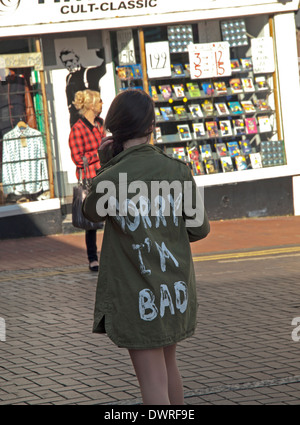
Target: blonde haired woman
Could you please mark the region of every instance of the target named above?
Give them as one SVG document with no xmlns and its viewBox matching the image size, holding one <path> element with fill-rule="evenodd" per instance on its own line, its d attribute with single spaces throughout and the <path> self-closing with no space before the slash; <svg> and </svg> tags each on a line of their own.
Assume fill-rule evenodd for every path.
<svg viewBox="0 0 300 425">
<path fill-rule="evenodd" d="M 98 155 L 98 149 L 105 134 L 103 125 L 103 121 L 99 116 L 102 111 L 102 102 L 99 91 L 85 90 L 76 92 L 73 104 L 78 111 L 81 118 L 72 126 L 69 138 L 69 144 L 72 159 L 76 166 L 76 175 L 78 180 L 79 178 L 81 169 L 82 178 L 91 178 L 95 177 L 97 172 L 100 167 L 100 163 Z M 98 271 L 99 264 L 98 261 L 96 237 L 96 230 L 86 230 L 85 237 L 90 271 Z M 87 175 L 84 174 L 83 159 L 84 155 L 88 161 L 88 168 Z"/>
</svg>

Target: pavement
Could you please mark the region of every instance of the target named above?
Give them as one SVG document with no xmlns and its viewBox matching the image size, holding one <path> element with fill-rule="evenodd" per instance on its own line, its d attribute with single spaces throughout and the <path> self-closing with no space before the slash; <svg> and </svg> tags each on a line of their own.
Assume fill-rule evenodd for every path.
<svg viewBox="0 0 300 425">
<path fill-rule="evenodd" d="M 255 405 L 300 404 L 300 363 L 299 359 L 300 341 L 300 288 L 300 216 L 243 219 L 212 222 L 210 235 L 204 240 L 191 244 L 196 272 L 199 307 L 196 335 L 178 344 L 178 362 L 182 376 L 186 405 Z M 50 236 L 0 241 L 0 405 L 139 405 L 141 401 L 139 387 L 126 350 L 118 348 L 104 335 L 91 334 L 96 275 L 88 270 L 83 232 Z M 100 250 L 103 232 L 98 230 L 98 245 Z"/>
</svg>

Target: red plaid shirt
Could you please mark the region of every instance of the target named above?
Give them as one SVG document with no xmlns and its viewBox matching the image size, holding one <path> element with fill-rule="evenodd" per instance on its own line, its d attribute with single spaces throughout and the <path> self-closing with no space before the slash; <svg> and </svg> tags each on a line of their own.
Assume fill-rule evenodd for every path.
<svg viewBox="0 0 300 425">
<path fill-rule="evenodd" d="M 102 119 L 97 117 L 95 120 L 95 126 L 93 126 L 84 116 L 72 126 L 69 138 L 69 144 L 72 159 L 76 166 L 76 175 L 78 180 L 80 176 L 80 168 L 82 171 L 82 178 L 94 178 L 98 169 L 100 169 L 100 163 L 98 155 L 98 149 L 102 140 L 105 136 L 105 132 Z M 82 156 L 86 156 L 88 163 L 88 169 L 87 176 L 84 175 L 83 164 Z"/>
</svg>

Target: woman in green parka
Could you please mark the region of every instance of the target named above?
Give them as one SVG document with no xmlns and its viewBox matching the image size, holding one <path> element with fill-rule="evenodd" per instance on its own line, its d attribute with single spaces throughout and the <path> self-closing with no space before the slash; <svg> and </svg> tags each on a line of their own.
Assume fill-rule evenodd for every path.
<svg viewBox="0 0 300 425">
<path fill-rule="evenodd" d="M 106 220 L 101 252 L 100 265 L 96 295 L 93 333 L 106 333 L 115 344 L 128 349 L 140 386 L 144 404 L 184 404 L 183 388 L 176 361 L 176 343 L 194 334 L 196 323 L 197 306 L 195 277 L 190 243 L 206 237 L 210 228 L 202 200 L 189 168 L 183 161 L 169 157 L 158 148 L 149 143 L 155 124 L 154 104 L 150 96 L 138 89 L 129 89 L 118 94 L 111 104 L 105 122 L 105 127 L 112 135 L 101 143 L 99 152 L 101 168 L 93 182 L 83 206 L 84 216 L 94 222 Z"/>
</svg>

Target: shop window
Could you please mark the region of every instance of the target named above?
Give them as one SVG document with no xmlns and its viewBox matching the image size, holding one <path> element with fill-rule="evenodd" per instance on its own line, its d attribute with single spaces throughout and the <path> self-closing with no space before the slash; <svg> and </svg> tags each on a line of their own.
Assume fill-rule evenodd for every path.
<svg viewBox="0 0 300 425">
<path fill-rule="evenodd" d="M 24 41 L 19 41 L 19 49 L 17 42 L 11 43 L 9 52 L 7 45 L 0 44 L 0 66 L 2 63 L 0 87 L 0 112 L 1 116 L 0 123 L 0 205 L 6 205 L 41 200 L 50 198 L 50 190 L 47 155 L 47 147 L 45 131 L 45 121 L 39 71 L 32 66 L 20 67 L 16 66 L 6 67 L 8 60 L 6 55 L 10 55 L 11 64 L 16 64 L 18 60 L 22 60 L 22 54 L 28 52 L 28 41 L 26 41 L 27 51 Z"/>
<path fill-rule="evenodd" d="M 251 47 L 251 38 L 261 37 L 257 22 L 237 19 L 237 29 L 230 39 L 230 46 L 228 50 L 230 73 L 223 76 L 210 76 L 206 78 L 192 78 L 190 66 L 189 44 L 226 41 L 227 34 L 221 21 L 206 23 L 209 35 L 213 34 L 214 39 L 203 39 L 203 26 L 197 23 L 189 24 L 168 25 L 144 29 L 145 52 L 139 42 L 136 30 L 130 30 L 127 35 L 127 43 L 123 44 L 123 56 L 128 58 L 128 46 L 134 49 L 135 62 L 120 63 L 119 59 L 122 52 L 122 46 L 117 43 L 118 31 L 111 33 L 113 57 L 116 68 L 116 92 L 130 87 L 143 88 L 143 78 L 140 58 L 147 55 L 147 44 L 166 41 L 168 51 L 157 52 L 151 59 L 159 67 L 164 65 L 163 61 L 170 60 L 170 73 L 166 76 L 157 76 L 148 72 L 146 77 L 150 94 L 155 102 L 156 124 L 153 143 L 161 148 L 168 154 L 186 161 L 195 175 L 234 172 L 274 166 L 285 165 L 286 161 L 284 141 L 280 137 L 273 83 L 274 79 L 274 71 L 254 71 Z M 246 25 L 250 23 L 253 27 L 257 33 L 250 35 Z M 132 36 L 129 43 L 130 31 Z"/>
</svg>

